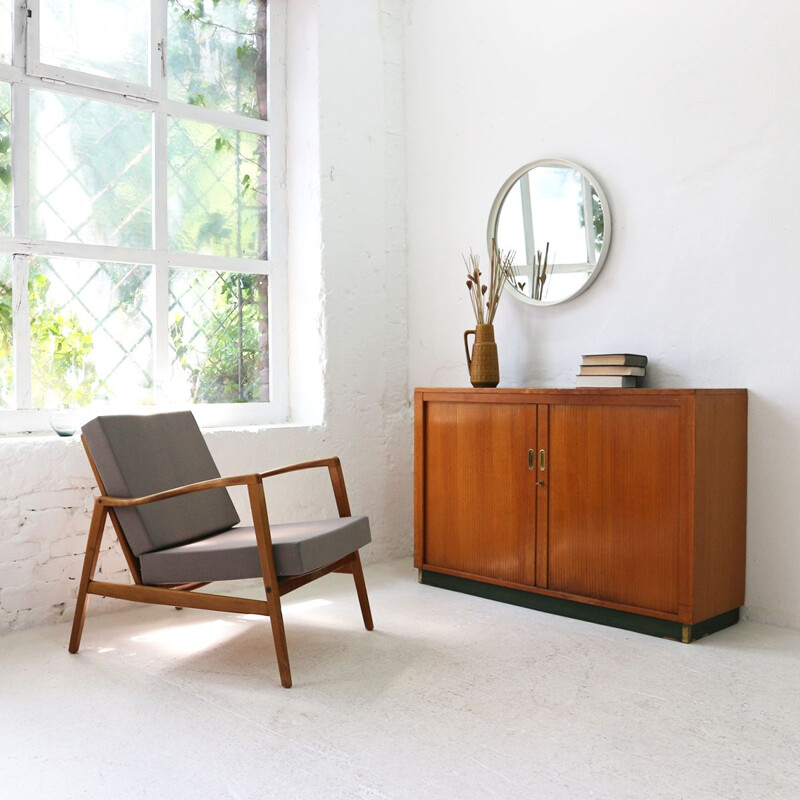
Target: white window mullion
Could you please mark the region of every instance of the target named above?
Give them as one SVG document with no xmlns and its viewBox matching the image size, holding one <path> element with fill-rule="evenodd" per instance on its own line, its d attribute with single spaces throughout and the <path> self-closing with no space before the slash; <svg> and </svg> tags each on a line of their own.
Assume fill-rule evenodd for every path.
<svg viewBox="0 0 800 800">
<path fill-rule="evenodd" d="M 235 114 L 225 111 L 220 111 L 199 106 L 189 105 L 166 99 L 161 104 L 163 109 L 171 116 L 236 130 L 263 135 L 270 135 L 273 126 L 270 121 Z"/>
<path fill-rule="evenodd" d="M 168 253 L 165 260 L 169 266 L 208 269 L 222 271 L 238 272 L 248 274 L 272 274 L 272 262 L 227 256 L 204 255 L 193 253 L 174 252 Z"/>
<path fill-rule="evenodd" d="M 166 51 L 167 31 L 167 4 L 162 0 L 150 0 L 151 8 L 151 40 L 150 63 L 150 81 L 154 99 L 159 102 L 165 100 L 167 95 L 166 88 L 166 61 L 167 55 Z"/>
<path fill-rule="evenodd" d="M 593 216 L 592 187 L 590 182 L 585 175 L 582 178 L 582 190 L 584 222 L 584 231 L 586 240 L 587 256 L 587 262 L 591 270 L 596 264 L 596 255 L 594 225 Z"/>
<path fill-rule="evenodd" d="M 169 268 L 166 256 L 168 244 L 167 219 L 167 117 L 161 110 L 154 113 L 153 204 L 153 241 L 155 253 L 154 263 L 156 294 L 156 304 L 154 322 L 154 374 L 157 401 L 161 399 L 169 380 L 168 283 Z"/>
<path fill-rule="evenodd" d="M 522 217 L 524 233 L 525 250 L 526 250 L 525 262 L 531 272 L 525 276 L 531 281 L 530 285 L 535 288 L 536 266 L 536 245 L 535 232 L 533 224 L 532 206 L 529 174 L 527 173 L 521 177 L 519 182 L 521 194 Z"/>
<path fill-rule="evenodd" d="M 31 349 L 30 334 L 30 316 L 28 298 L 28 280 L 29 256 L 17 254 L 12 258 L 12 278 L 13 320 L 12 330 L 14 359 L 14 379 L 16 407 L 20 409 L 30 408 L 32 395 Z"/>
<path fill-rule="evenodd" d="M 17 13 L 25 15 L 24 24 L 25 43 L 24 56 L 20 64 L 29 74 L 33 68 L 38 67 L 39 61 L 39 0 L 27 0 L 27 3 L 17 2 L 16 8 Z M 19 52 L 23 47 L 16 47 Z M 15 57 L 14 64 L 18 63 Z"/>
<path fill-rule="evenodd" d="M 150 0 L 151 10 L 151 32 L 150 77 L 153 99 L 159 104 L 153 116 L 153 235 L 155 282 L 155 301 L 153 334 L 154 356 L 153 362 L 156 403 L 163 402 L 169 379 L 168 279 L 169 271 L 165 256 L 168 246 L 167 211 L 167 117 L 162 105 L 167 96 L 166 79 L 166 48 L 167 4 L 161 0 Z"/>
<path fill-rule="evenodd" d="M 157 403 L 164 400 L 164 396 L 169 382 L 169 331 L 168 324 L 169 306 L 168 289 L 169 268 L 166 264 L 157 262 L 154 267 L 155 271 L 155 306 L 153 331 L 154 353 L 154 377 Z"/>
<path fill-rule="evenodd" d="M 79 243 L 42 240 L 25 237 L 0 238 L 0 253 L 16 253 L 134 264 L 150 264 L 157 260 L 170 266 L 199 268 L 255 274 L 270 274 L 273 269 L 272 262 L 244 257 L 208 255 L 189 252 L 173 251 L 166 253 L 148 249 L 129 248 Z"/>
<path fill-rule="evenodd" d="M 12 86 L 12 126 L 11 130 L 12 172 L 12 233 L 15 238 L 25 238 L 29 236 L 30 230 L 30 94 L 29 87 L 16 84 Z"/>
<path fill-rule="evenodd" d="M 269 192 L 268 215 L 269 313 L 269 375 L 272 413 L 276 419 L 287 419 L 289 415 L 289 385 L 288 246 L 288 234 L 286 153 L 287 79 L 286 69 L 287 9 L 285 0 L 272 0 L 267 7 L 268 40 L 267 88 L 268 122 L 268 182 Z"/>
<path fill-rule="evenodd" d="M 12 233 L 15 238 L 28 237 L 30 232 L 30 88 L 14 83 L 11 94 L 12 110 L 11 140 L 12 192 Z M 12 320 L 13 362 L 16 409 L 30 409 L 32 396 L 32 383 L 29 298 L 28 289 L 28 273 L 30 257 L 24 254 L 14 253 L 12 260 Z M 15 30 L 24 39 L 24 20 L 21 26 L 15 24 Z M 18 17 L 24 12 L 18 5 L 16 9 Z M 17 48 L 16 59 L 21 48 Z"/>
<path fill-rule="evenodd" d="M 128 99 L 142 102 L 152 99 L 152 93 L 149 88 L 141 85 L 122 82 L 65 68 L 54 68 L 43 65 L 39 65 L 37 69 L 28 68 L 28 74 L 37 77 L 46 82 L 54 83 L 58 85 L 68 85 L 88 89 L 92 89 L 107 93 L 117 93 Z"/>
<path fill-rule="evenodd" d="M 155 108 L 156 104 L 170 116 L 259 135 L 271 135 L 273 124 L 269 121 L 238 115 L 230 112 L 185 104 L 165 99 L 161 100 L 147 99 L 136 96 L 66 83 L 56 83 L 34 76 L 24 74 L 16 66 L 0 65 L 0 80 L 45 91 L 54 91 L 62 94 L 81 97 L 124 106 L 140 110 L 144 108 Z"/>
<path fill-rule="evenodd" d="M 21 69 L 25 69 L 26 51 L 26 37 L 28 14 L 25 2 L 15 2 L 13 9 L 13 28 L 14 32 L 12 50 L 12 65 L 17 68 Z"/>
</svg>

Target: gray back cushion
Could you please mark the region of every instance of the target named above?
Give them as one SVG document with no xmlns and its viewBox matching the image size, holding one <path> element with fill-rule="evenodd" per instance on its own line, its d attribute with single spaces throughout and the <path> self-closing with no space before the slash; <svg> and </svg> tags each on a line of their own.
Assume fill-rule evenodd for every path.
<svg viewBox="0 0 800 800">
<path fill-rule="evenodd" d="M 163 491 L 187 484 L 221 477 L 192 413 L 187 411 L 161 414 L 100 416 L 83 426 L 82 433 L 107 494 L 116 497 L 138 497 Z M 199 492 L 142 506 L 116 509 L 117 516 L 129 545 L 134 555 L 189 542 L 230 528 L 238 523 L 239 519 L 227 490 L 222 488 Z"/>
</svg>

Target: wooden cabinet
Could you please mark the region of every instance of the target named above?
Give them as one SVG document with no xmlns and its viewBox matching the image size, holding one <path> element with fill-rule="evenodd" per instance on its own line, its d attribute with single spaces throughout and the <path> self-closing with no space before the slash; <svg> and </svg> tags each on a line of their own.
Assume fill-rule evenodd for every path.
<svg viewBox="0 0 800 800">
<path fill-rule="evenodd" d="M 417 389 L 415 399 L 415 562 L 423 582 L 689 641 L 698 636 L 735 622 L 744 599 L 747 397 L 745 390 L 489 390 Z"/>
</svg>

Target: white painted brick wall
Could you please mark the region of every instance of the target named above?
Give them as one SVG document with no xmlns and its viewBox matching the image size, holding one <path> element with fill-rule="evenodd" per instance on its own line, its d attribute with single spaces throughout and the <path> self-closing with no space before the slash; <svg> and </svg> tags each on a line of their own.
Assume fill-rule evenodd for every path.
<svg viewBox="0 0 800 800">
<path fill-rule="evenodd" d="M 92 490 L 94 482 L 78 439 L 64 440 L 48 437 L 0 438 L 0 610 L 0 632 L 53 622 L 72 615 L 87 537 L 93 498 Z M 113 580 L 129 581 L 122 553 L 109 525 L 98 567 Z M 92 613 L 120 607 L 121 603 L 92 597 Z"/>
</svg>

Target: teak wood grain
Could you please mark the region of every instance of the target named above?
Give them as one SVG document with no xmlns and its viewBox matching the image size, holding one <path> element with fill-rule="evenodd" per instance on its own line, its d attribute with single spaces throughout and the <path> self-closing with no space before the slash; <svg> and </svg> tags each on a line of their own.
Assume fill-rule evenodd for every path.
<svg viewBox="0 0 800 800">
<path fill-rule="evenodd" d="M 747 433 L 747 390 L 479 389 L 418 389 L 415 396 L 415 563 L 418 568 L 693 625 L 739 608 L 744 601 Z M 527 450 L 535 450 L 535 471 L 528 470 Z M 539 450 L 546 451 L 546 469 L 539 470 Z"/>
<path fill-rule="evenodd" d="M 747 406 L 734 397 L 709 395 L 703 397 L 696 405 L 694 521 L 692 603 L 693 623 L 744 604 L 746 541 L 747 449 Z"/>
<path fill-rule="evenodd" d="M 550 456 L 548 547 L 548 588 L 625 605 L 676 613 L 678 601 L 679 489 L 680 408 L 666 407 L 580 405 L 550 405 Z"/>
<path fill-rule="evenodd" d="M 528 469 L 528 451 L 536 449 L 536 417 L 519 404 L 497 404 L 485 406 L 444 402 L 431 404 L 427 410 L 424 468 L 426 478 L 423 497 L 425 538 L 424 559 L 426 564 L 533 585 L 535 578 L 535 492 L 536 470 Z"/>
</svg>

